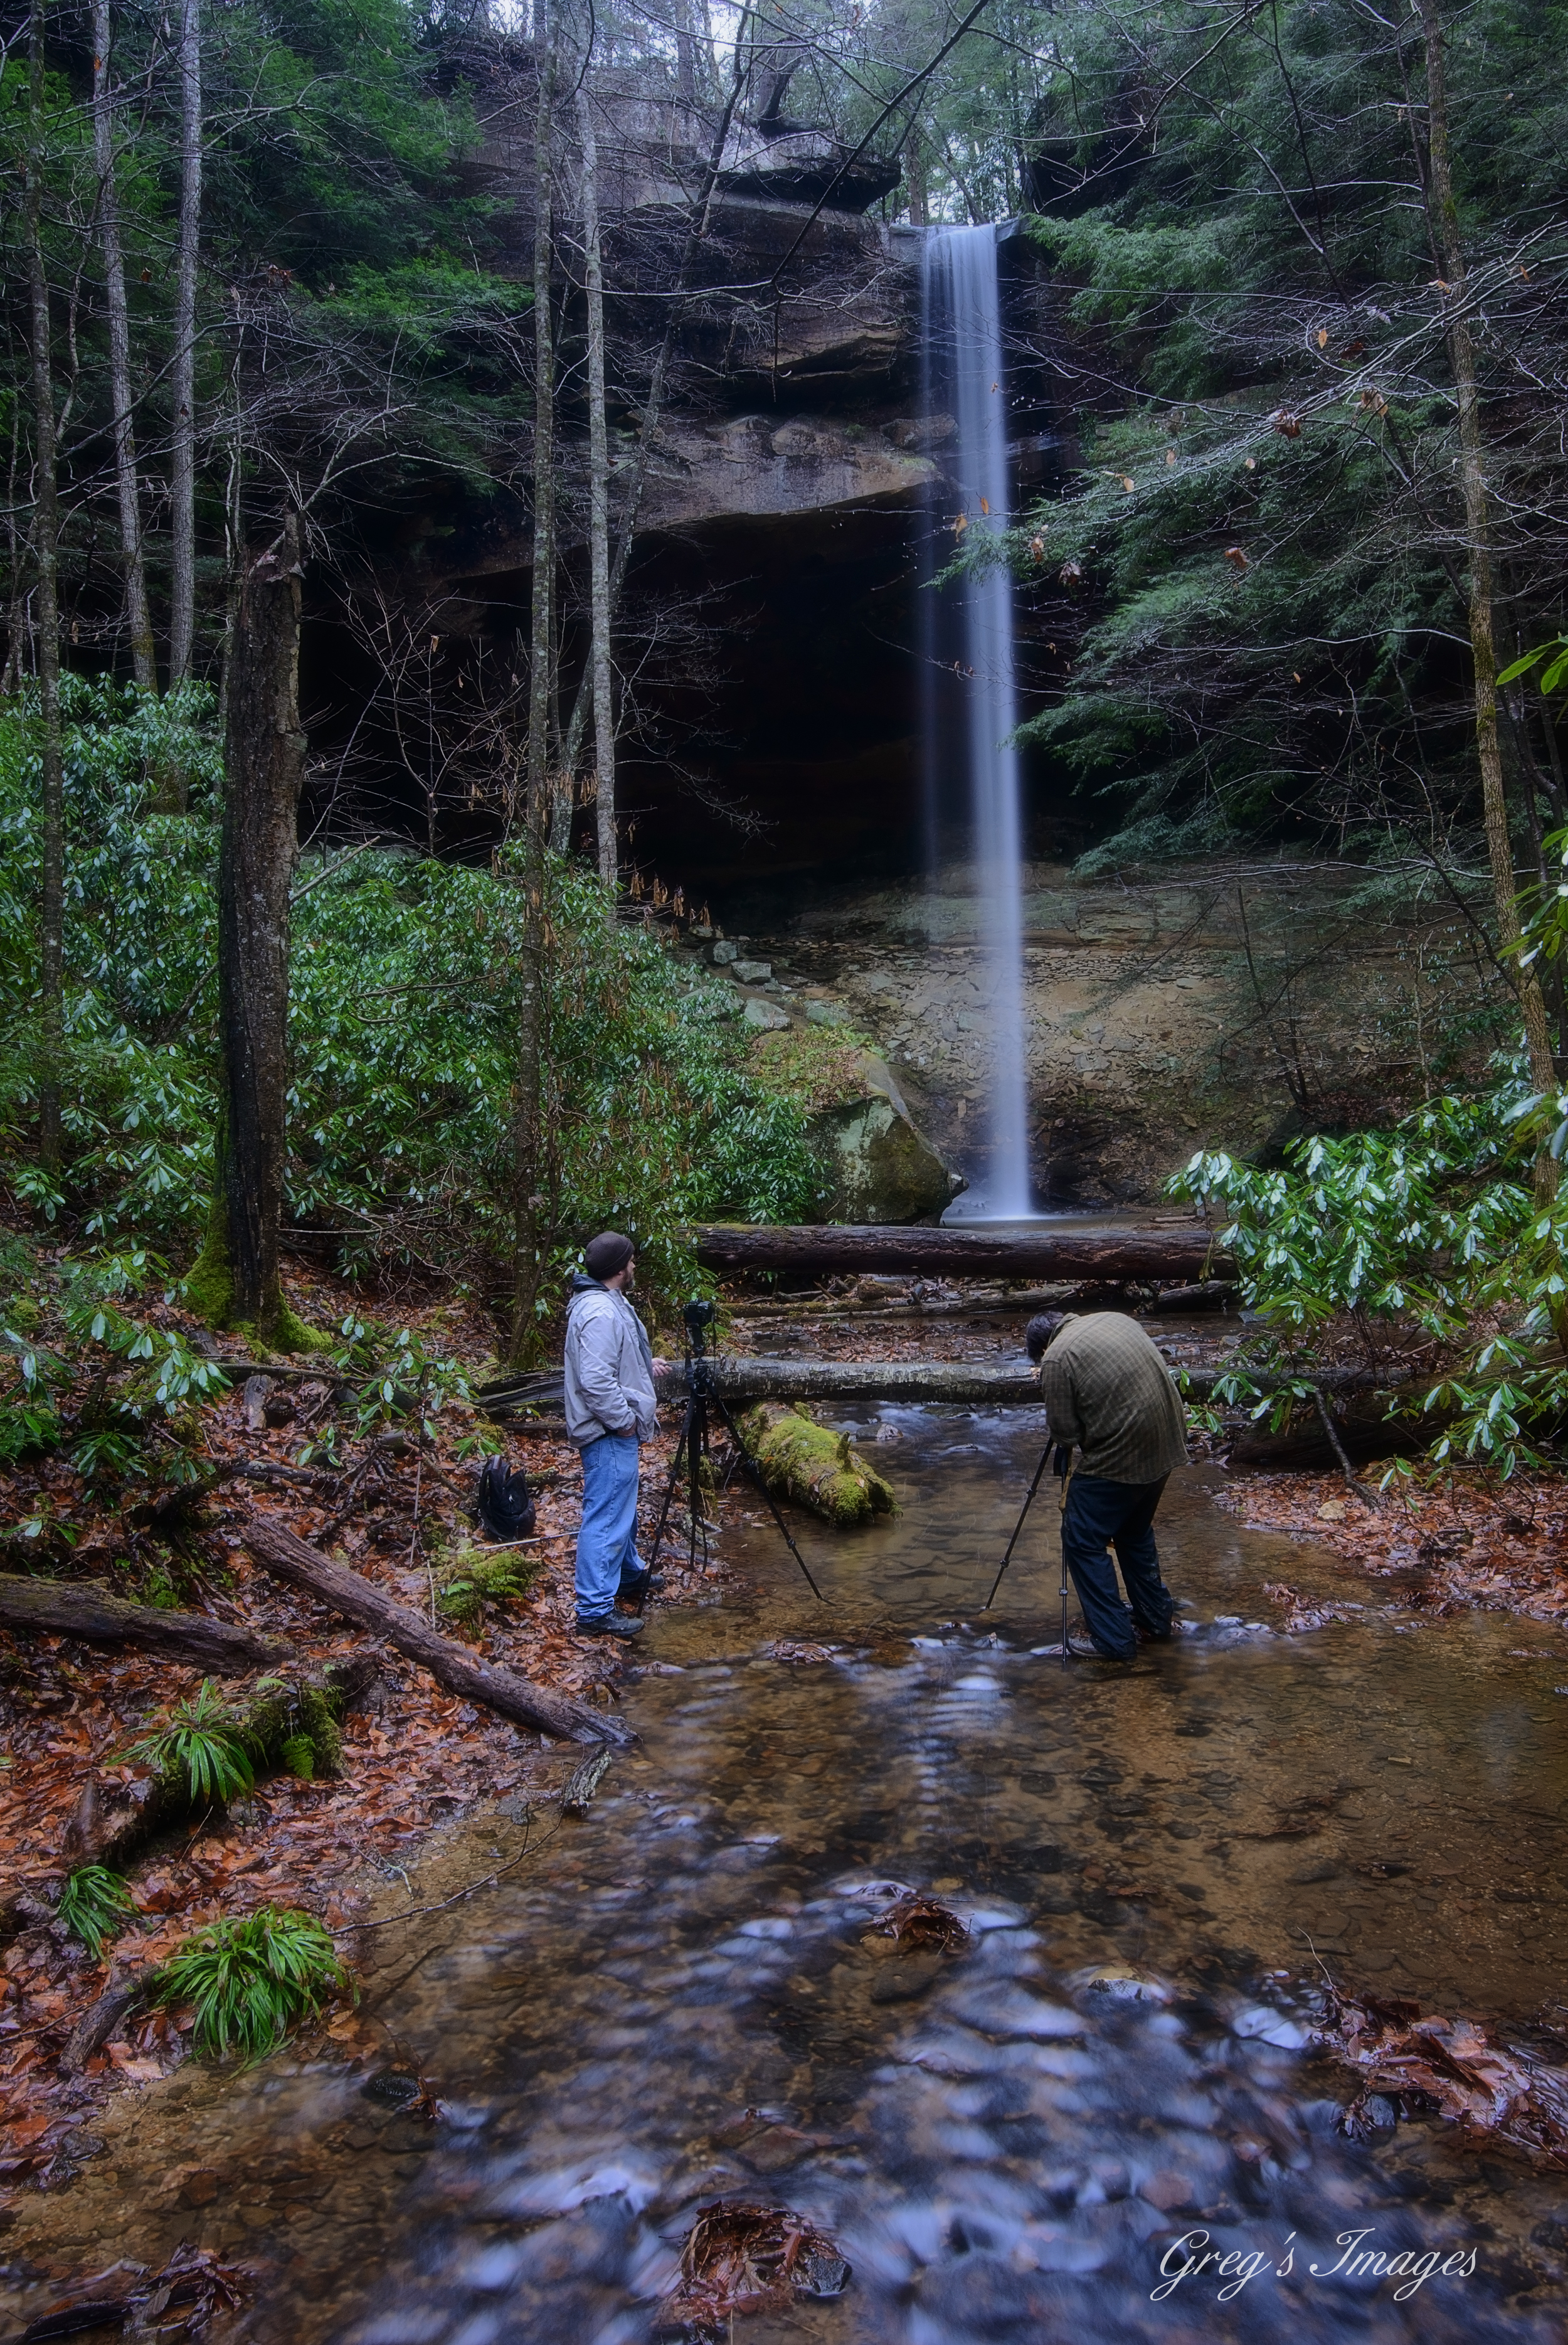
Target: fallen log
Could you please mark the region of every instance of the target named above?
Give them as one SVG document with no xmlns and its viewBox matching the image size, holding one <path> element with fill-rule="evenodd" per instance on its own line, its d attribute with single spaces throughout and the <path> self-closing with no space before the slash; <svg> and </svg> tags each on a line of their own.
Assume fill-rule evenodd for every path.
<svg viewBox="0 0 1568 2345">
<path fill-rule="evenodd" d="M 740 1421 L 740 1432 L 755 1459 L 765 1487 L 778 1496 L 786 1496 L 842 1529 L 867 1523 L 875 1516 L 897 1511 L 894 1490 L 844 1435 L 819 1425 L 801 1410 L 764 1402 L 751 1408 Z"/>
<path fill-rule="evenodd" d="M 1070 1281 L 1149 1282 L 1164 1286 L 1230 1274 L 1232 1264 L 1218 1249 L 1214 1233 L 1202 1229 L 1071 1229 L 1044 1222 L 1034 1228 L 952 1228 L 836 1225 L 771 1226 L 743 1224 L 698 1225 L 687 1233 L 699 1264 L 724 1275 L 761 1273 L 794 1277 L 836 1273 L 918 1273 L 969 1279 L 985 1274 Z"/>
<path fill-rule="evenodd" d="M 0 1575 L 0 1625 L 21 1630 L 66 1635 L 89 1643 L 138 1646 L 217 1674 L 237 1674 L 277 1663 L 288 1651 L 287 1646 L 246 1629 L 197 1615 L 160 1610 L 111 1596 L 96 1586 L 50 1581 L 21 1575 Z"/>
<path fill-rule="evenodd" d="M 726 1400 L 849 1401 L 876 1400 L 971 1406 L 1041 1406 L 1034 1374 L 1024 1366 L 988 1368 L 958 1364 L 875 1360 L 824 1362 L 774 1357 L 729 1355 L 709 1362 L 713 1388 Z M 1324 1393 L 1380 1392 L 1410 1380 L 1399 1371 L 1322 1369 L 1312 1379 Z M 681 1362 L 654 1362 L 655 1390 L 661 1401 L 683 1398 L 688 1391 L 687 1371 Z M 1251 1373 L 1240 1367 L 1188 1370 L 1184 1389 L 1189 1397 L 1208 1398 L 1229 1376 Z M 1256 1373 L 1250 1379 L 1261 1392 L 1284 1389 L 1299 1379 L 1290 1375 Z"/>
<path fill-rule="evenodd" d="M 58 2065 L 61 2076 L 70 2078 L 79 2076 L 88 2060 L 107 2041 L 142 1996 L 152 1978 L 151 1965 L 119 1979 L 100 1995 L 76 2025 L 63 2050 Z"/>
<path fill-rule="evenodd" d="M 484 1662 L 461 1645 L 432 1629 L 420 1616 L 377 1590 L 358 1572 L 330 1559 L 273 1519 L 255 1515 L 243 1530 L 245 1547 L 255 1561 L 273 1577 L 313 1595 L 334 1610 L 387 1641 L 450 1690 L 517 1723 L 571 1741 L 629 1744 L 637 1738 L 623 1723 L 577 1700 L 536 1685 L 515 1671 Z"/>
</svg>

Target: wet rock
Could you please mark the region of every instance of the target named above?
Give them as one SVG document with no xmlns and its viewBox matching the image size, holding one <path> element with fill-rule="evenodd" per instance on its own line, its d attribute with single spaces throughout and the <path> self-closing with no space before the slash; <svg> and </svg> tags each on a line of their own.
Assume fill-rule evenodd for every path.
<svg viewBox="0 0 1568 2345">
<path fill-rule="evenodd" d="M 1145 2179 L 1138 2187 L 1138 2196 L 1163 2212 L 1170 2213 L 1196 2206 L 1199 2196 L 1199 2186 L 1189 2176 L 1174 2169 L 1160 2169 Z"/>
<path fill-rule="evenodd" d="M 923 2318 L 922 2333 L 942 2337 L 1013 2338 L 1029 2333 L 1022 2326 L 1029 2318 L 1037 2299 L 1027 2278 L 995 2253 L 960 2251 L 955 2260 L 924 2276 L 916 2297 Z"/>
<path fill-rule="evenodd" d="M 1071 1982 L 1076 1988 L 1109 1997 L 1112 2001 L 1164 2005 L 1171 2000 L 1172 1990 L 1168 1984 L 1155 1976 L 1122 1964 L 1103 1964 L 1075 1974 Z"/>
<path fill-rule="evenodd" d="M 882 1967 L 871 1988 L 871 2002 L 875 2005 L 886 2005 L 916 2000 L 926 1994 L 937 1979 L 944 1966 L 940 1955 L 920 1955 Z"/>
</svg>

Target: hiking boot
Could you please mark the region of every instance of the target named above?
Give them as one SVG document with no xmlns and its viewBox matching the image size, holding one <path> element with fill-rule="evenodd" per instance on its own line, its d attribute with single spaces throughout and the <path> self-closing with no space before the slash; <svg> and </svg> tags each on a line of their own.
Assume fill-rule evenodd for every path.
<svg viewBox="0 0 1568 2345">
<path fill-rule="evenodd" d="M 594 1619 L 578 1619 L 576 1623 L 576 1634 L 585 1637 L 609 1636 L 626 1640 L 634 1639 L 642 1633 L 645 1624 L 642 1619 L 612 1612 Z"/>
<path fill-rule="evenodd" d="M 661 1591 L 665 1586 L 664 1575 L 645 1568 L 622 1579 L 618 1589 L 617 1599 L 618 1602 L 641 1602 L 648 1596 Z"/>
</svg>

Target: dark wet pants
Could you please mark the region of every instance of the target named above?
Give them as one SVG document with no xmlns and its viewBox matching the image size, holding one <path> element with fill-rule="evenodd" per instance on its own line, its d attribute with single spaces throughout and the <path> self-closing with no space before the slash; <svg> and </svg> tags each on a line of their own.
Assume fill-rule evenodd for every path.
<svg viewBox="0 0 1568 2345">
<path fill-rule="evenodd" d="M 1097 1651 L 1107 1658 L 1132 1659 L 1138 1650 L 1135 1625 L 1158 1639 L 1170 1636 L 1175 1602 L 1161 1579 L 1152 1521 L 1168 1477 L 1146 1484 L 1125 1483 L 1077 1474 L 1071 1481 L 1062 1528 L 1064 1551 L 1083 1615 Z M 1108 1550 L 1113 1545 L 1131 1608 L 1122 1601 Z"/>
</svg>

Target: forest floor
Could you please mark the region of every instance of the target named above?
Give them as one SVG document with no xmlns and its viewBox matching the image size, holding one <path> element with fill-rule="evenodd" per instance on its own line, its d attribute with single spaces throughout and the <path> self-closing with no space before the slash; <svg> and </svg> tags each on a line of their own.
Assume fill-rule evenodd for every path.
<svg viewBox="0 0 1568 2345">
<path fill-rule="evenodd" d="M 380 1644 L 373 1683 L 343 1716 L 340 1771 L 311 1782 L 272 1772 L 247 1797 L 163 1832 L 127 1869 L 137 1912 L 107 1952 L 116 1975 L 155 1964 L 202 1924 L 268 1905 L 307 1909 L 341 1931 L 436 1826 L 486 1802 L 510 1803 L 514 1815 L 559 1787 L 584 1751 L 532 1736 L 454 1696 Z M 89 1779 L 131 1779 L 118 1754 L 174 1703 L 198 1691 L 202 1672 L 160 1657 L 0 1630 L 0 1905 L 22 1896 L 24 1925 L 0 1955 L 0 2230 L 6 2189 L 62 2183 L 95 2109 L 117 2085 L 147 2083 L 179 2064 L 188 2046 L 189 2012 L 158 2012 L 116 2032 L 76 2080 L 61 2080 L 56 2065 L 72 2028 L 109 1982 L 110 1971 L 48 1917 L 69 1864 L 62 1839 Z M 295 1668 L 312 1673 L 366 1650 L 367 1638 L 253 1567 L 240 1547 L 245 1520 L 262 1512 L 349 1561 L 386 1595 L 430 1617 L 439 1579 L 471 1539 L 478 1454 L 502 1445 L 478 1408 L 451 1402 L 433 1418 L 433 1445 L 344 1444 L 340 1468 L 296 1484 L 226 1482 L 209 1501 L 180 1556 L 167 1558 L 178 1605 L 284 1639 Z M 549 1688 L 604 1707 L 614 1701 L 627 1649 L 575 1635 L 572 1563 L 581 1477 L 565 1435 L 506 1438 L 511 1462 L 526 1467 L 537 1503 L 534 1576 L 524 1600 L 487 1604 L 465 1639 L 475 1652 Z M 60 1576 L 126 1586 L 119 1571 L 161 1571 L 137 1521 L 137 1489 L 95 1493 L 57 1453 L 0 1475 L 0 1523 L 47 1520 Z M 258 1429 L 248 1423 L 238 1359 L 230 1392 L 201 1408 L 201 1452 L 209 1465 L 291 1466 L 302 1450 L 301 1423 L 330 1393 L 331 1376 L 296 1387 L 293 1422 Z M 494 1331 L 477 1313 L 436 1304 L 403 1315 L 428 1351 L 458 1360 L 473 1376 L 493 1365 Z M 292 1276 L 292 1298 L 315 1325 L 331 1325 L 354 1301 L 326 1280 Z M 715 1600 L 723 1566 L 695 1574 L 666 1562 L 664 1601 Z M 644 1451 L 644 1488 L 656 1487 L 675 1444 L 673 1426 Z M 238 1706 L 245 1686 L 226 1680 L 221 1694 Z M 192 1325 L 167 1305 L 149 1318 Z M 460 1624 L 440 1618 L 443 1634 L 464 1637 Z"/>
<path fill-rule="evenodd" d="M 0 1905 L 21 1893 L 20 1927 L 0 1955 L 0 2231 L 6 2191 L 67 2184 L 108 2094 L 165 2076 L 187 2055 L 190 2013 L 164 2010 L 124 2025 L 74 2079 L 58 2073 L 68 2034 L 112 1978 L 156 1964 L 202 1924 L 267 1905 L 306 1908 L 346 1936 L 371 1896 L 402 1876 L 430 1832 L 454 1817 L 497 1806 L 515 1819 L 558 1790 L 582 1751 L 533 1738 L 442 1690 L 420 1670 L 378 1645 L 375 1680 L 344 1716 L 341 1770 L 319 1781 L 270 1773 L 245 1798 L 162 1832 L 127 1870 L 137 1911 L 100 1964 L 51 1915 L 66 1869 L 63 1836 L 88 1781 L 132 1775 L 120 1754 L 173 1703 L 197 1691 L 201 1673 L 160 1658 L 0 1631 Z M 263 1512 L 338 1553 L 397 1601 L 432 1615 L 440 1576 L 470 1541 L 478 1453 L 499 1443 L 477 1406 L 449 1402 L 426 1448 L 348 1442 L 336 1467 L 296 1482 L 224 1483 L 177 1559 L 178 1603 L 282 1639 L 305 1670 L 365 1652 L 366 1639 L 253 1568 L 241 1547 L 246 1518 Z M 1324 1545 L 1434 1613 L 1475 1607 L 1568 1619 L 1568 1495 L 1553 1481 L 1522 1476 L 1502 1488 L 1472 1476 L 1362 1498 L 1338 1474 L 1239 1474 L 1216 1497 L 1251 1525 Z M 539 1508 L 532 1584 L 521 1601 L 489 1604 L 465 1634 L 475 1650 L 549 1687 L 604 1706 L 614 1703 L 626 1652 L 574 1635 L 572 1573 L 579 1484 L 575 1457 L 561 1434 L 513 1432 L 504 1446 L 528 1469 Z M 743 1352 L 964 1360 L 1018 1357 L 1020 1313 L 887 1319 L 839 1294 L 818 1315 L 736 1315 L 727 1341 Z M 48 1520 L 62 1576 L 101 1579 L 148 1568 L 134 1491 L 96 1491 L 56 1454 L 0 1475 L 0 1523 Z M 201 1408 L 200 1446 L 208 1464 L 298 1468 L 307 1419 L 331 1404 L 331 1377 L 295 1386 L 292 1420 L 259 1429 L 248 1417 L 238 1357 L 233 1389 Z M 494 1329 L 476 1310 L 440 1302 L 401 1315 L 423 1345 L 479 1376 L 493 1360 Z M 1174 1362 L 1205 1365 L 1235 1340 L 1211 1323 L 1149 1324 Z M 718 1557 L 704 1575 L 665 1561 L 665 1604 L 719 1601 L 725 1568 Z M 329 1282 L 302 1274 L 292 1283 L 298 1306 L 318 1324 L 331 1325 L 354 1300 Z M 673 1423 L 644 1456 L 644 1492 L 657 1488 L 675 1445 Z M 1200 1451 L 1222 1459 L 1224 1440 L 1207 1436 Z"/>
</svg>

